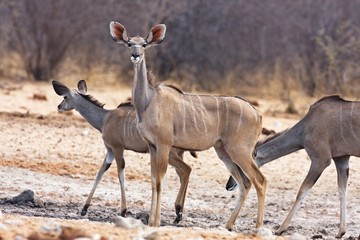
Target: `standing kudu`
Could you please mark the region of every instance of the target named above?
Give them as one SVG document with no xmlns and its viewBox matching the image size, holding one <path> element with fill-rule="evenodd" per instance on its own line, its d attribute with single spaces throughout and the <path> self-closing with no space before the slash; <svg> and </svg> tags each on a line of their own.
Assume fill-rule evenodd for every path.
<svg viewBox="0 0 360 240">
<path fill-rule="evenodd" d="M 338 233 L 335 237 L 340 238 L 346 233 L 346 201 L 347 183 L 349 175 L 349 160 L 350 156 L 355 156 L 360 157 L 360 102 L 347 101 L 337 96 L 328 96 L 319 100 L 311 106 L 307 114 L 296 124 L 291 128 L 259 142 L 256 147 L 256 162 L 259 167 L 281 157 L 304 148 L 311 160 L 310 169 L 299 190 L 295 202 L 288 215 L 276 233 L 280 234 L 286 230 L 293 216 L 300 206 L 302 201 L 308 192 L 316 182 L 326 167 L 330 165 L 332 159 L 334 160 L 337 172 L 338 189 L 340 197 L 340 224 Z M 233 189 L 237 184 L 230 178 L 227 185 L 227 189 Z"/>
<path fill-rule="evenodd" d="M 244 185 L 245 191 L 239 191 L 239 200 L 226 225 L 227 230 L 232 228 L 250 188 L 252 182 L 256 188 L 258 199 L 258 211 L 256 223 L 256 227 L 263 226 L 266 179 L 261 173 L 252 158 L 252 153 L 262 128 L 262 117 L 249 103 L 241 98 L 186 94 L 172 87 L 161 85 L 155 87 L 148 82 L 144 51 L 149 47 L 161 43 L 165 36 L 166 26 L 162 24 L 153 27 L 146 38 L 138 37 L 128 37 L 125 29 L 120 23 L 110 22 L 110 33 L 114 40 L 127 46 L 130 50 L 135 73 L 132 91 L 132 97 L 136 112 L 138 129 L 149 145 L 151 158 L 151 169 L 152 197 L 149 226 L 160 226 L 160 220 L 162 181 L 167 169 L 169 150 L 173 147 L 199 151 L 214 147 L 218 155 L 237 182 Z M 237 167 L 238 165 L 243 172 L 239 172 Z"/>
<path fill-rule="evenodd" d="M 125 150 L 131 150 L 137 152 L 144 153 L 148 153 L 148 146 L 141 136 L 136 126 L 136 116 L 134 107 L 129 103 L 121 104 L 118 108 L 111 110 L 107 110 L 103 108 L 103 104 L 100 103 L 91 96 L 87 94 L 87 86 L 84 80 L 78 81 L 78 90 L 71 90 L 60 82 L 56 81 L 52 82 L 55 92 L 59 95 L 65 97 L 58 107 L 59 112 L 69 111 L 74 109 L 78 111 L 91 125 L 102 133 L 102 137 L 107 151 L 104 161 L 98 172 L 92 189 L 80 214 L 85 215 L 89 206 L 95 190 L 103 175 L 110 166 L 114 158 L 116 159 L 119 180 L 121 188 L 121 215 L 125 216 L 127 210 L 125 192 L 125 175 L 124 170 L 125 166 L 125 162 L 123 154 Z M 175 203 L 177 217 L 174 222 L 179 222 L 182 218 L 182 211 L 184 204 L 186 192 L 189 180 L 189 176 L 192 168 L 183 162 L 183 156 L 184 150 L 171 148 L 169 158 L 169 164 L 175 168 L 180 180 L 181 185 Z M 195 151 L 190 153 L 196 158 Z"/>
</svg>

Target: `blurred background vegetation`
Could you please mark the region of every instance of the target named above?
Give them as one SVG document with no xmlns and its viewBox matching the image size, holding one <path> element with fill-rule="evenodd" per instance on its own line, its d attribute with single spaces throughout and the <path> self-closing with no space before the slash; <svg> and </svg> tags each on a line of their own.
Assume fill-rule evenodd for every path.
<svg viewBox="0 0 360 240">
<path fill-rule="evenodd" d="M 147 61 L 148 67 L 156 77 L 157 81 L 169 80 L 187 91 L 195 90 L 231 94 L 249 94 L 287 98 L 290 91 L 299 91 L 311 96 L 335 93 L 356 96 L 360 89 L 360 1 L 322 0 L 259 0 L 255 1 L 241 0 L 154 0 L 150 1 L 136 0 L 98 0 L 94 1 L 82 0 L 63 0 L 59 1 L 39 0 L 1 0 L 0 5 L 0 78 L 19 82 L 27 80 L 38 81 L 48 81 L 52 79 L 84 79 L 101 84 L 124 84 L 131 85 L 133 73 L 132 65 L 126 48 L 113 42 L 109 33 L 109 22 L 115 20 L 123 24 L 127 29 L 129 36 L 140 35 L 145 37 L 152 26 L 158 23 L 165 23 L 167 27 L 166 40 L 159 46 L 147 51 Z"/>
</svg>

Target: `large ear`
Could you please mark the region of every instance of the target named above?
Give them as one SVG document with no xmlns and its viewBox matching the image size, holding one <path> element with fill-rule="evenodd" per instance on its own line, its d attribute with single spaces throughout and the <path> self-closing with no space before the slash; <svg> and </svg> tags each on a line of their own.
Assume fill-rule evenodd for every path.
<svg viewBox="0 0 360 240">
<path fill-rule="evenodd" d="M 86 95 L 87 93 L 87 85 L 85 81 L 86 80 L 81 80 L 79 81 L 77 87 L 78 85 L 78 91 L 82 94 Z"/>
<path fill-rule="evenodd" d="M 113 21 L 111 21 L 109 26 L 110 30 L 110 33 L 114 41 L 125 44 L 127 43 L 129 39 L 127 35 L 127 32 L 124 26 L 117 22 Z"/>
<path fill-rule="evenodd" d="M 59 96 L 63 96 L 67 94 L 70 90 L 70 89 L 63 84 L 55 80 L 53 80 L 52 83 L 54 90 Z"/>
<path fill-rule="evenodd" d="M 159 44 L 164 40 L 166 31 L 166 25 L 162 24 L 159 24 L 155 26 L 150 30 L 148 37 L 147 36 L 146 40 L 148 44 L 152 44 L 154 45 Z"/>
</svg>

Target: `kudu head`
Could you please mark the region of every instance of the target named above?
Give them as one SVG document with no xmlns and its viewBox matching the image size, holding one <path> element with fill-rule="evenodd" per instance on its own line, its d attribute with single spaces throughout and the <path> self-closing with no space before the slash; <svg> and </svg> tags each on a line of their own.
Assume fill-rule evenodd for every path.
<svg viewBox="0 0 360 240">
<path fill-rule="evenodd" d="M 159 24 L 153 27 L 146 38 L 143 38 L 139 36 L 132 37 L 128 37 L 127 32 L 124 26 L 117 22 L 112 21 L 109 26 L 110 28 L 110 33 L 114 41 L 126 45 L 130 49 L 131 57 L 131 61 L 136 64 L 141 62 L 144 58 L 144 50 L 149 47 L 155 45 L 160 44 L 164 40 L 166 31 L 166 26 L 163 24 Z"/>
<path fill-rule="evenodd" d="M 58 105 L 58 111 L 61 112 L 69 111 L 75 109 L 76 104 L 75 101 L 76 96 L 80 94 L 86 95 L 87 93 L 87 86 L 85 80 L 80 80 L 78 83 L 78 90 L 70 90 L 68 87 L 61 83 L 53 79 L 52 83 L 54 90 L 58 95 L 63 97 L 64 98 L 62 102 Z"/>
</svg>

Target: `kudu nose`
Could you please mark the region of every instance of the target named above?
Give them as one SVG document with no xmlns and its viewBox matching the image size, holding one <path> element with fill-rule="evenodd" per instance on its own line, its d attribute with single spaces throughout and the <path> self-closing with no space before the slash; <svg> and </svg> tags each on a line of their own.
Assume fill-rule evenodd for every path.
<svg viewBox="0 0 360 240">
<path fill-rule="evenodd" d="M 137 53 L 133 53 L 131 56 L 132 56 L 132 58 L 136 59 L 140 57 L 141 56 Z"/>
<path fill-rule="evenodd" d="M 63 112 L 63 108 L 62 110 L 61 105 L 59 105 L 57 106 L 58 112 L 62 113 L 60 112 Z"/>
</svg>

